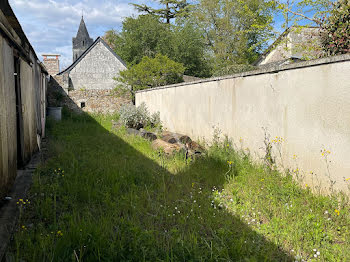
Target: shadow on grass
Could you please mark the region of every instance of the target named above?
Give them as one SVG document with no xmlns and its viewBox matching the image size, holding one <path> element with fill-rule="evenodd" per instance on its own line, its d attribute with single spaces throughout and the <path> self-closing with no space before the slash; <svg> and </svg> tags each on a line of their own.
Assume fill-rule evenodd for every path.
<svg viewBox="0 0 350 262">
<path fill-rule="evenodd" d="M 26 227 L 16 233 L 11 250 L 12 254 L 27 261 L 262 261 L 291 261 L 292 257 L 277 246 L 253 230 L 237 216 L 228 212 L 217 203 L 213 197 L 223 186 L 226 181 L 227 164 L 219 160 L 205 156 L 189 164 L 175 175 L 168 172 L 158 154 L 151 150 L 149 142 L 140 138 L 130 137 L 132 146 L 118 136 L 104 128 L 98 121 L 85 114 L 78 116 L 69 112 L 61 122 L 53 123 L 48 127 L 51 157 L 36 175 L 30 195 L 31 205 L 26 207 L 19 222 Z"/>
</svg>

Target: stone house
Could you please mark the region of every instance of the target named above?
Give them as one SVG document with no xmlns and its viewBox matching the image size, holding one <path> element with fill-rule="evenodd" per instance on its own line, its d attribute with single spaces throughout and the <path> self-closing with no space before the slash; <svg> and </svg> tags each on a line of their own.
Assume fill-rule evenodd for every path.
<svg viewBox="0 0 350 262">
<path fill-rule="evenodd" d="M 94 41 L 90 37 L 82 16 L 77 35 L 72 39 L 73 63 L 64 70 L 53 77 L 51 83 L 57 87 L 59 85 L 73 102 L 78 107 L 84 111 L 91 112 L 112 113 L 119 109 L 121 104 L 130 101 L 125 97 L 118 97 L 114 94 L 114 90 L 118 83 L 113 79 L 118 76 L 120 71 L 127 69 L 126 65 L 123 61 L 109 46 L 100 36 Z M 58 71 L 58 55 L 56 66 Z M 70 107 L 73 104 L 64 103 Z"/>
<path fill-rule="evenodd" d="M 1 200 L 11 187 L 17 175 L 17 170 L 25 166 L 30 160 L 35 152 L 39 150 L 42 139 L 45 135 L 46 107 L 46 99 L 47 77 L 48 73 L 44 66 L 39 60 L 34 50 L 23 31 L 12 9 L 7 0 L 0 1 L 0 198 Z"/>
<path fill-rule="evenodd" d="M 321 39 L 321 35 L 319 27 L 301 27 L 293 26 L 284 31 L 272 45 L 252 64 L 256 66 L 261 66 L 275 64 L 281 65 L 282 64 L 286 64 L 297 61 L 308 60 L 319 58 L 322 54 Z"/>
</svg>

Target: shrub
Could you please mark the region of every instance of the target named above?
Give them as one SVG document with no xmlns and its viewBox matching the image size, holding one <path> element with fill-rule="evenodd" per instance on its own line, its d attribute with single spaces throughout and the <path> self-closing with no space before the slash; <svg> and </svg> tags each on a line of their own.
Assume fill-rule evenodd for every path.
<svg viewBox="0 0 350 262">
<path fill-rule="evenodd" d="M 115 90 L 124 92 L 131 93 L 134 102 L 134 96 L 136 91 L 145 89 L 155 87 L 179 83 L 183 81 L 183 76 L 185 69 L 183 65 L 174 61 L 163 55 L 158 54 L 153 58 L 147 57 L 143 57 L 140 63 L 133 66 L 126 70 L 120 72 L 120 76 L 114 79 L 119 82 Z"/>
<path fill-rule="evenodd" d="M 323 45 L 325 50 L 329 55 L 333 55 L 342 54 L 350 52 L 350 0 L 339 0 L 335 5 L 328 18 L 324 22 L 322 26 L 324 32 L 323 35 Z"/>
<path fill-rule="evenodd" d="M 121 107 L 119 112 L 120 114 L 120 120 L 126 127 L 138 129 L 148 126 L 149 126 L 153 127 L 160 126 L 160 112 L 154 113 L 151 117 L 146 106 L 144 102 L 141 105 L 137 107 L 133 105 L 130 104 L 126 104 Z"/>
</svg>

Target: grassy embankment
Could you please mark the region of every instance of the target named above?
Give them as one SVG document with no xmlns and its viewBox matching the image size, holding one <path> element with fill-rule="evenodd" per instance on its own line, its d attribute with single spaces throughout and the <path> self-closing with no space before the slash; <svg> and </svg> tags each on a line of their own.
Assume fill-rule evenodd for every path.
<svg viewBox="0 0 350 262">
<path fill-rule="evenodd" d="M 149 142 L 141 138 L 126 135 L 123 130 L 112 132 L 109 117 L 67 116 L 62 122 L 49 124 L 49 148 L 52 156 L 36 173 L 28 200 L 18 201 L 21 212 L 20 222 L 9 252 L 19 261 L 225 261 L 288 261 L 314 259 L 321 261 L 350 261 L 350 214 L 347 200 L 338 196 L 330 197 L 314 196 L 309 189 L 304 189 L 297 185 L 289 175 L 284 175 L 260 165 L 252 165 L 249 156 L 234 150 L 229 142 L 214 144 L 203 157 L 193 161 L 185 161 L 182 153 L 170 158 L 152 150 Z"/>
</svg>

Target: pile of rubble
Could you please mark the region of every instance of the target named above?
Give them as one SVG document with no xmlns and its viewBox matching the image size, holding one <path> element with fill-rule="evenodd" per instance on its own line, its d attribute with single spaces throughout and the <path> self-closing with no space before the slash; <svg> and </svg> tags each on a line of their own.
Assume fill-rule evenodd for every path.
<svg viewBox="0 0 350 262">
<path fill-rule="evenodd" d="M 151 146 L 155 150 L 159 150 L 159 149 L 163 150 L 166 155 L 171 155 L 182 150 L 186 153 L 186 158 L 202 154 L 206 150 L 197 143 L 193 141 L 189 136 L 171 132 L 165 131 L 158 134 L 145 130 L 142 128 L 139 129 L 127 128 L 127 133 L 131 135 L 140 136 L 153 142 Z M 120 127 L 120 123 L 112 122 L 112 127 L 116 129 Z"/>
</svg>

